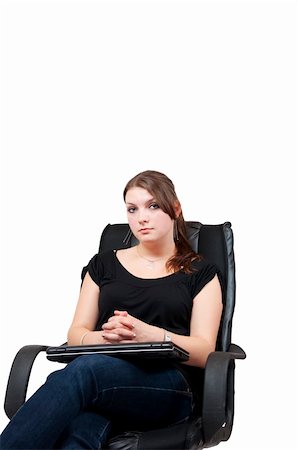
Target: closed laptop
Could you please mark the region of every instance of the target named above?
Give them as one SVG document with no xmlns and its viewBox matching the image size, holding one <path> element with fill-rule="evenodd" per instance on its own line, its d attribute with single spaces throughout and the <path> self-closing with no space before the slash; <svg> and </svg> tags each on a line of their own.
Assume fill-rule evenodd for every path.
<svg viewBox="0 0 298 450">
<path fill-rule="evenodd" d="M 166 358 L 178 361 L 187 361 L 189 358 L 189 353 L 172 342 L 162 342 L 130 343 L 89 345 L 71 346 L 65 345 L 48 347 L 46 351 L 47 358 L 52 361 L 62 362 L 67 363 L 77 357 L 82 355 L 101 354 L 117 357 L 132 359 L 136 358 L 157 359 Z"/>
</svg>

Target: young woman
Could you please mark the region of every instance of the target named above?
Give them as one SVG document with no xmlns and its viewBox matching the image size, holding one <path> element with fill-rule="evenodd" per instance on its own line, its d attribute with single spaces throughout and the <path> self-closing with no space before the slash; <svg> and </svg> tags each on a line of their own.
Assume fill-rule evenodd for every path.
<svg viewBox="0 0 298 450">
<path fill-rule="evenodd" d="M 193 381 L 199 368 L 203 368 L 210 352 L 214 351 L 222 312 L 222 295 L 218 268 L 192 251 L 185 234 L 185 224 L 180 204 L 172 182 L 166 175 L 155 171 L 146 171 L 137 175 L 128 182 L 124 191 L 124 198 L 130 230 L 139 242 L 136 246 L 115 251 L 106 251 L 93 257 L 86 268 L 74 317 L 68 332 L 68 345 L 106 343 L 141 342 L 171 340 L 188 351 L 190 355 L 189 361 L 183 363 L 130 361 L 103 355 L 89 355 L 78 357 L 61 370 L 51 373 L 42 387 L 23 405 L 1 434 L 1 449 L 45 449 L 56 448 L 65 449 L 102 448 L 107 440 L 113 424 L 121 424 L 124 429 L 147 429 L 161 427 L 186 420 L 193 413 L 194 399 L 198 393 L 198 382 Z"/>
</svg>

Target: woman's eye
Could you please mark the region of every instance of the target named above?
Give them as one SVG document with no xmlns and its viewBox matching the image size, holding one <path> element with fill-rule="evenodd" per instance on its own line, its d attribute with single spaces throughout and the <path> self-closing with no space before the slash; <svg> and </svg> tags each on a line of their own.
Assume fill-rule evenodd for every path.
<svg viewBox="0 0 298 450">
<path fill-rule="evenodd" d="M 158 209 L 159 207 L 159 205 L 155 203 L 154 203 L 150 205 L 150 208 L 153 209 Z"/>
<path fill-rule="evenodd" d="M 128 213 L 133 213 L 135 210 L 135 208 L 133 207 L 129 208 L 127 210 Z"/>
</svg>

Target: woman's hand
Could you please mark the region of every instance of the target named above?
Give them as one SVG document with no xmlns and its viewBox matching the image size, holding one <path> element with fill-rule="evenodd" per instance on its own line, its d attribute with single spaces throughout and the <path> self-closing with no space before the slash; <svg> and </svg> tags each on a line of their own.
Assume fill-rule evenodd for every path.
<svg viewBox="0 0 298 450">
<path fill-rule="evenodd" d="M 164 336 L 164 331 L 160 328 L 150 325 L 128 314 L 128 312 L 115 310 L 113 315 L 109 319 L 102 327 L 104 339 L 111 343 L 139 342 L 154 341 L 162 341 Z"/>
<path fill-rule="evenodd" d="M 106 323 L 102 325 L 103 335 L 104 339 L 110 343 L 114 343 L 126 341 L 135 341 L 136 335 L 134 328 L 134 324 L 132 318 L 127 315 L 129 314 L 125 311 L 119 312 L 115 311 L 113 316 L 110 317 Z"/>
</svg>

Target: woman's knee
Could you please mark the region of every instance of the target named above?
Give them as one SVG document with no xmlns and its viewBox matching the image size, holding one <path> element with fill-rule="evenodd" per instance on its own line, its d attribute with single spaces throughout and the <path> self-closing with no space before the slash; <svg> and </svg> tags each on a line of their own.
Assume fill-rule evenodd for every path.
<svg viewBox="0 0 298 450">
<path fill-rule="evenodd" d="M 93 355 L 89 356 L 91 357 L 87 356 L 81 356 L 75 359 L 66 365 L 63 369 L 52 372 L 47 378 L 47 382 L 61 383 L 67 385 L 70 381 L 72 385 L 77 381 L 84 380 L 85 384 L 88 380 L 88 379 L 92 380 L 93 378 L 95 367 L 97 367 L 97 372 L 100 365 L 99 361 L 96 361 Z"/>
</svg>

